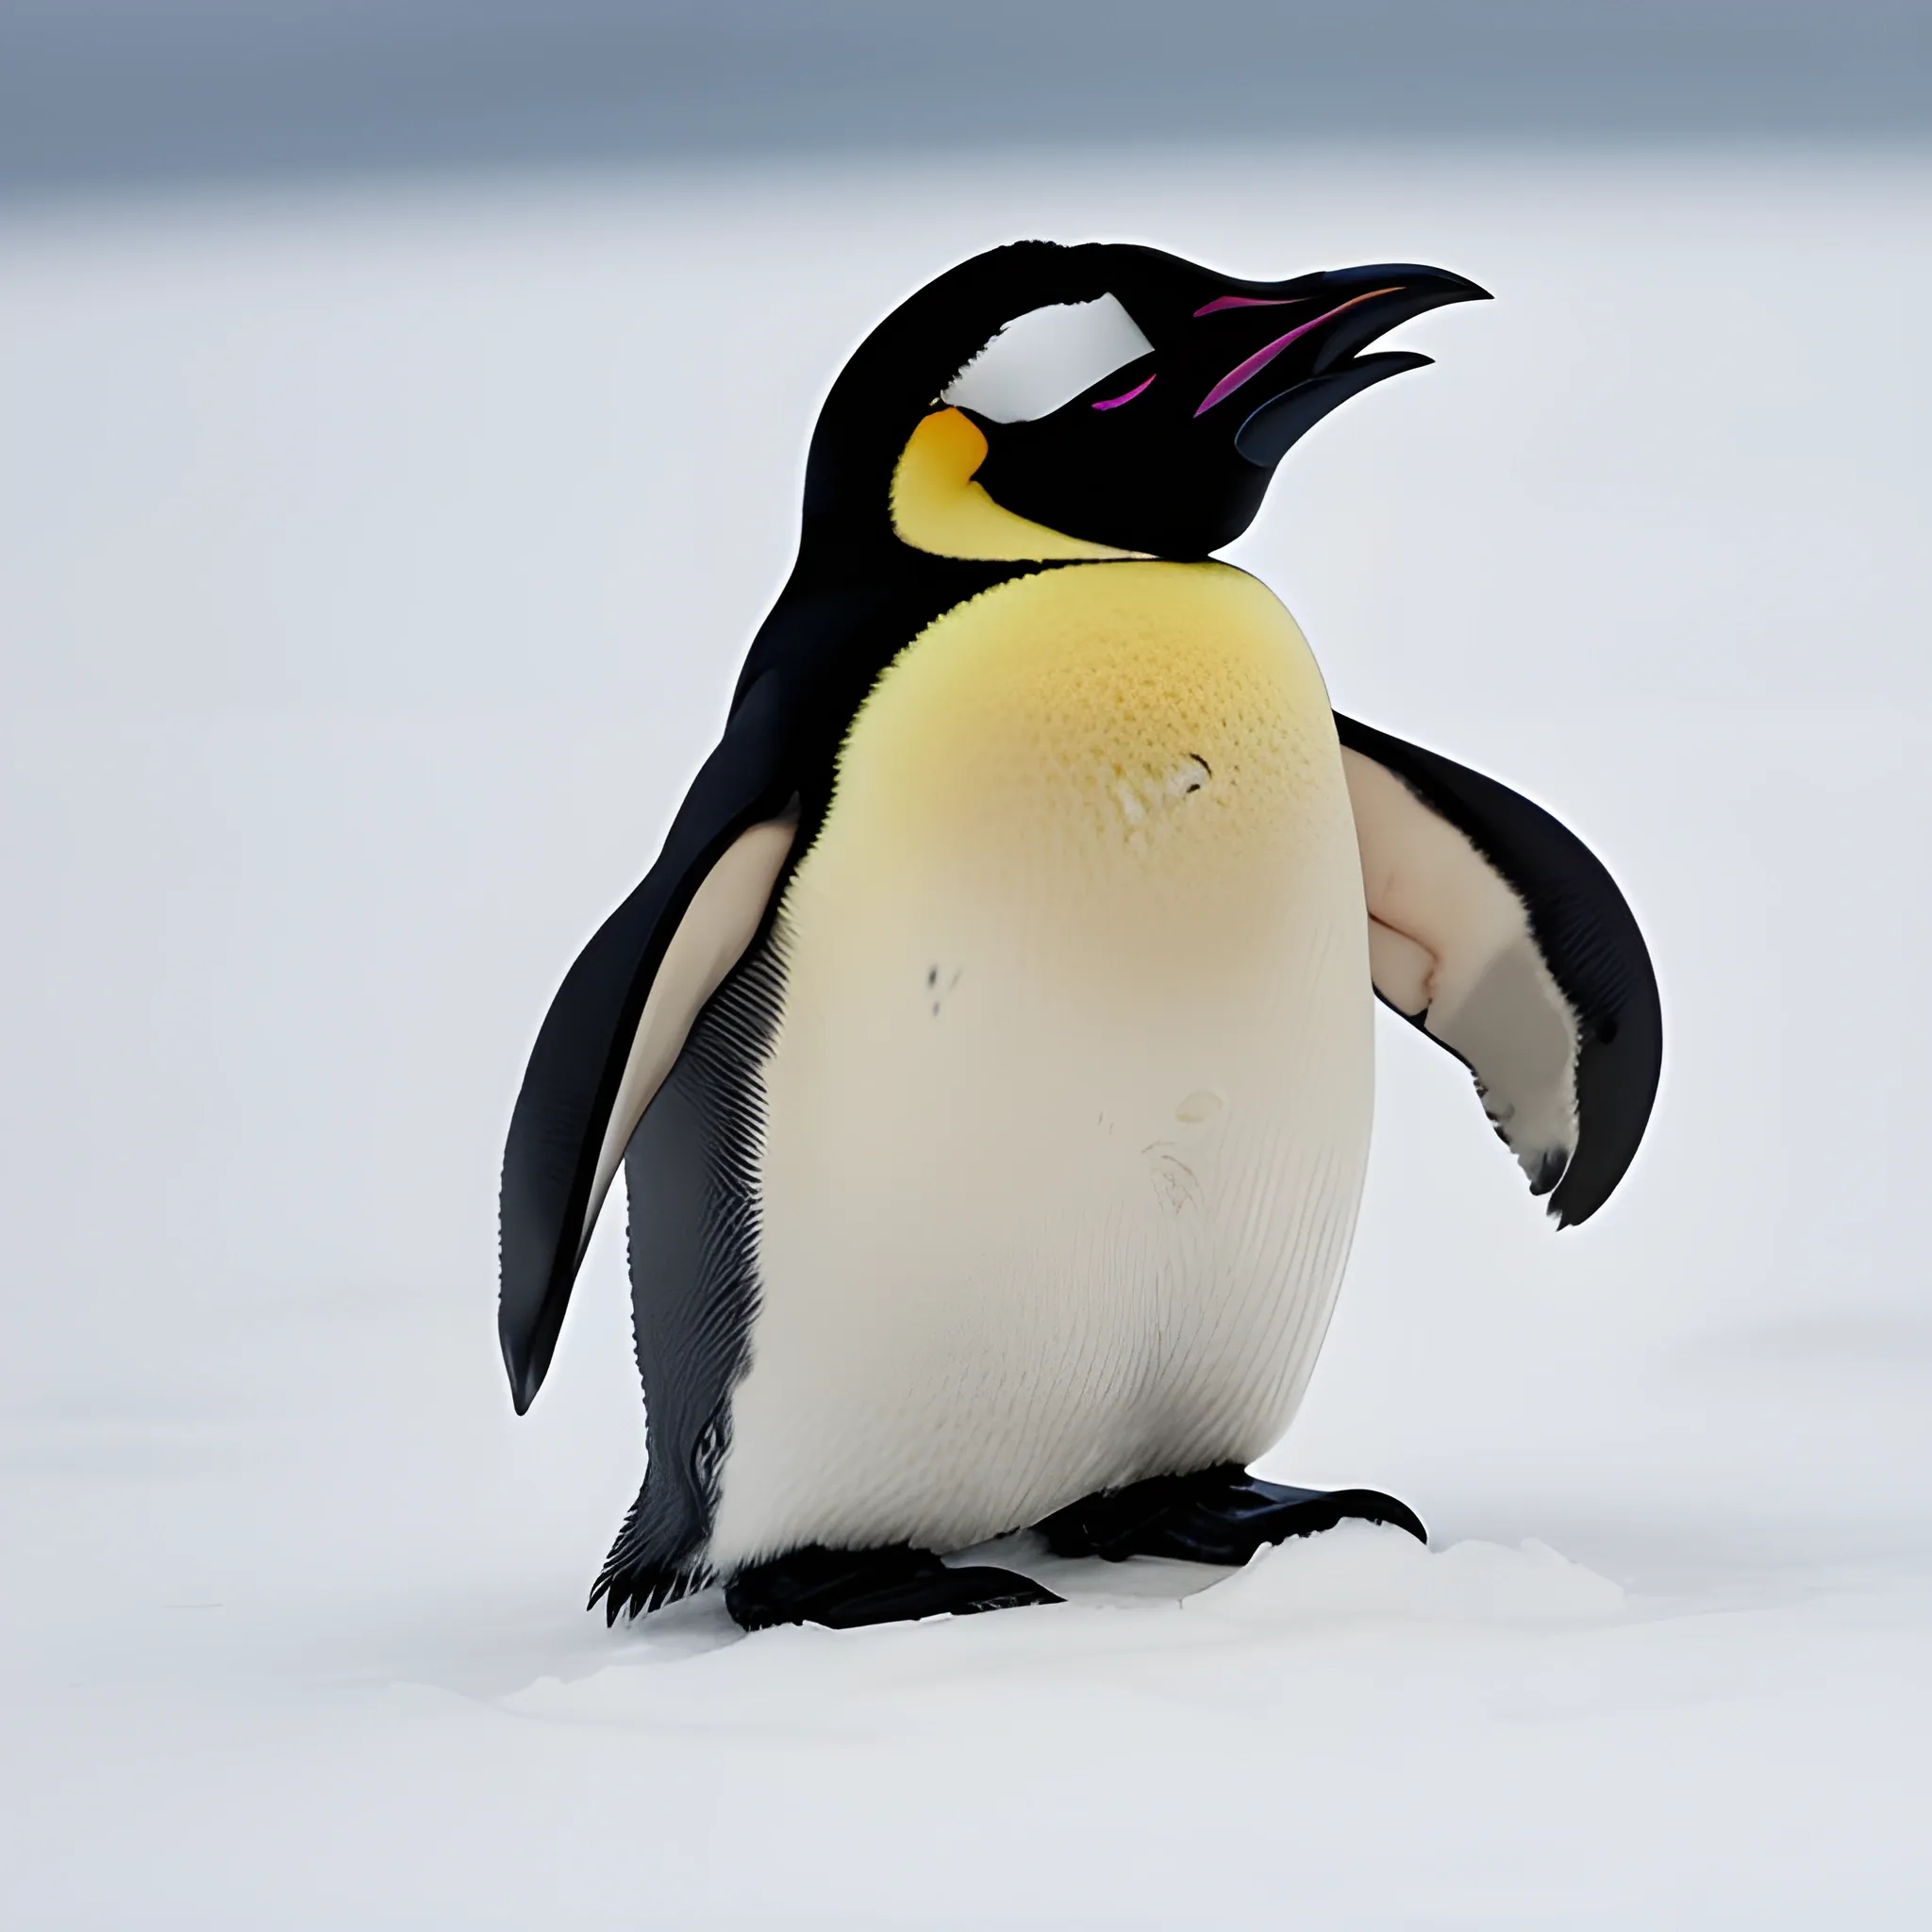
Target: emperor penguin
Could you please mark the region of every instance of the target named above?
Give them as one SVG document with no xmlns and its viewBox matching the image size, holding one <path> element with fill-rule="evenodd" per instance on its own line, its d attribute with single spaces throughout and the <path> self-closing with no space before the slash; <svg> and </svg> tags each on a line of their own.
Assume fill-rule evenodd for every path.
<svg viewBox="0 0 1932 1932">
<path fill-rule="evenodd" d="M 943 273 L 874 327 L 832 384 L 809 444 L 796 566 L 750 648 L 725 723 L 648 873 L 572 965 L 538 1034 L 509 1127 L 502 1183 L 500 1339 L 518 1413 L 537 1395 L 598 1212 L 622 1167 L 648 1452 L 643 1486 L 592 1591 L 612 1622 L 718 1583 L 738 1623 L 851 1625 L 1056 1600 L 1020 1573 L 945 1557 L 1026 1527 L 1058 1554 L 1245 1563 L 1260 1546 L 1361 1515 L 1424 1534 L 1406 1506 L 1375 1491 L 1295 1490 L 1247 1472 L 1287 1431 L 1313 1372 L 1351 1242 L 1370 1139 L 1375 995 L 1470 1068 L 1489 1119 L 1560 1225 L 1587 1220 L 1624 1175 L 1648 1121 L 1662 1057 L 1658 991 L 1638 924 L 1603 865 L 1544 808 L 1439 754 L 1334 713 L 1308 644 L 1272 592 L 1212 555 L 1249 526 L 1287 450 L 1341 402 L 1429 358 L 1365 350 L 1407 318 L 1486 292 L 1454 273 L 1401 262 L 1243 281 L 1143 246 L 1019 241 Z"/>
</svg>

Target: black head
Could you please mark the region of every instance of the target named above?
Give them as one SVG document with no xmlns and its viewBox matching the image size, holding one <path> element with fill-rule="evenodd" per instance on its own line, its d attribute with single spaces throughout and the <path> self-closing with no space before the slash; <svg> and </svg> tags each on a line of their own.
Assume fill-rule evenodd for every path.
<svg viewBox="0 0 1932 1932">
<path fill-rule="evenodd" d="M 846 365 L 822 414 L 807 475 L 807 524 L 847 540 L 883 521 L 901 541 L 956 556 L 1071 554 L 1025 549 L 1027 525 L 1095 547 L 1178 558 L 1200 558 L 1239 537 L 1257 514 L 1277 462 L 1306 431 L 1350 395 L 1430 359 L 1412 353 L 1360 353 L 1397 325 L 1438 306 L 1487 296 L 1475 284 L 1440 269 L 1391 263 L 1307 275 L 1279 284 L 1235 280 L 1143 246 L 1027 242 L 981 255 L 940 276 L 882 323 Z M 891 506 L 913 501 L 906 467 L 916 447 L 941 471 L 939 487 L 978 486 L 972 517 L 914 528 Z"/>
</svg>

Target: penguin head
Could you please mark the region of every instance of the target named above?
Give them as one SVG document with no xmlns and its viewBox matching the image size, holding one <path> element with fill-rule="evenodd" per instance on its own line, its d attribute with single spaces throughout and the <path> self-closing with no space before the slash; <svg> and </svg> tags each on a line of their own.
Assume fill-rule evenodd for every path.
<svg viewBox="0 0 1932 1932">
<path fill-rule="evenodd" d="M 1414 353 L 1361 353 L 1398 324 L 1443 304 L 1486 298 L 1486 291 L 1448 271 L 1411 264 L 1382 264 L 1315 273 L 1275 283 L 1237 280 L 1142 246 L 1024 242 L 989 252 L 946 272 L 888 317 L 851 358 L 825 403 L 807 470 L 807 525 L 878 533 L 881 521 L 897 542 L 941 555 L 976 558 L 1204 557 L 1237 538 L 1256 517 L 1278 462 L 1307 429 L 1351 395 L 1431 359 Z"/>
</svg>

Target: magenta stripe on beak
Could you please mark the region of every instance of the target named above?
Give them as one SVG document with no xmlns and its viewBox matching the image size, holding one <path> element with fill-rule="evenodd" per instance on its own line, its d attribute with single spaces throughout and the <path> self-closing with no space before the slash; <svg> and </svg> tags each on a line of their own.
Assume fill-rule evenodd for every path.
<svg viewBox="0 0 1932 1932">
<path fill-rule="evenodd" d="M 1212 388 L 1194 413 L 1197 418 L 1241 387 L 1300 338 L 1355 306 L 1373 297 L 1396 291 L 1392 287 L 1366 291 L 1344 302 L 1271 342 L 1236 366 Z"/>
</svg>

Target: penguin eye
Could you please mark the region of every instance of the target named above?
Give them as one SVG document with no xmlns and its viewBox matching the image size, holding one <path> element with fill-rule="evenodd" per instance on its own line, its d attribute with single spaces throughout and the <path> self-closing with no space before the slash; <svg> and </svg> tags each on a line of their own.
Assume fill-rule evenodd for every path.
<svg viewBox="0 0 1932 1932">
<path fill-rule="evenodd" d="M 951 382 L 939 399 L 946 405 L 967 408 L 996 424 L 1028 421 L 1048 415 L 1120 367 L 1152 352 L 1153 346 L 1118 299 L 1109 293 L 1089 303 L 1043 306 L 1007 323 Z"/>
</svg>

